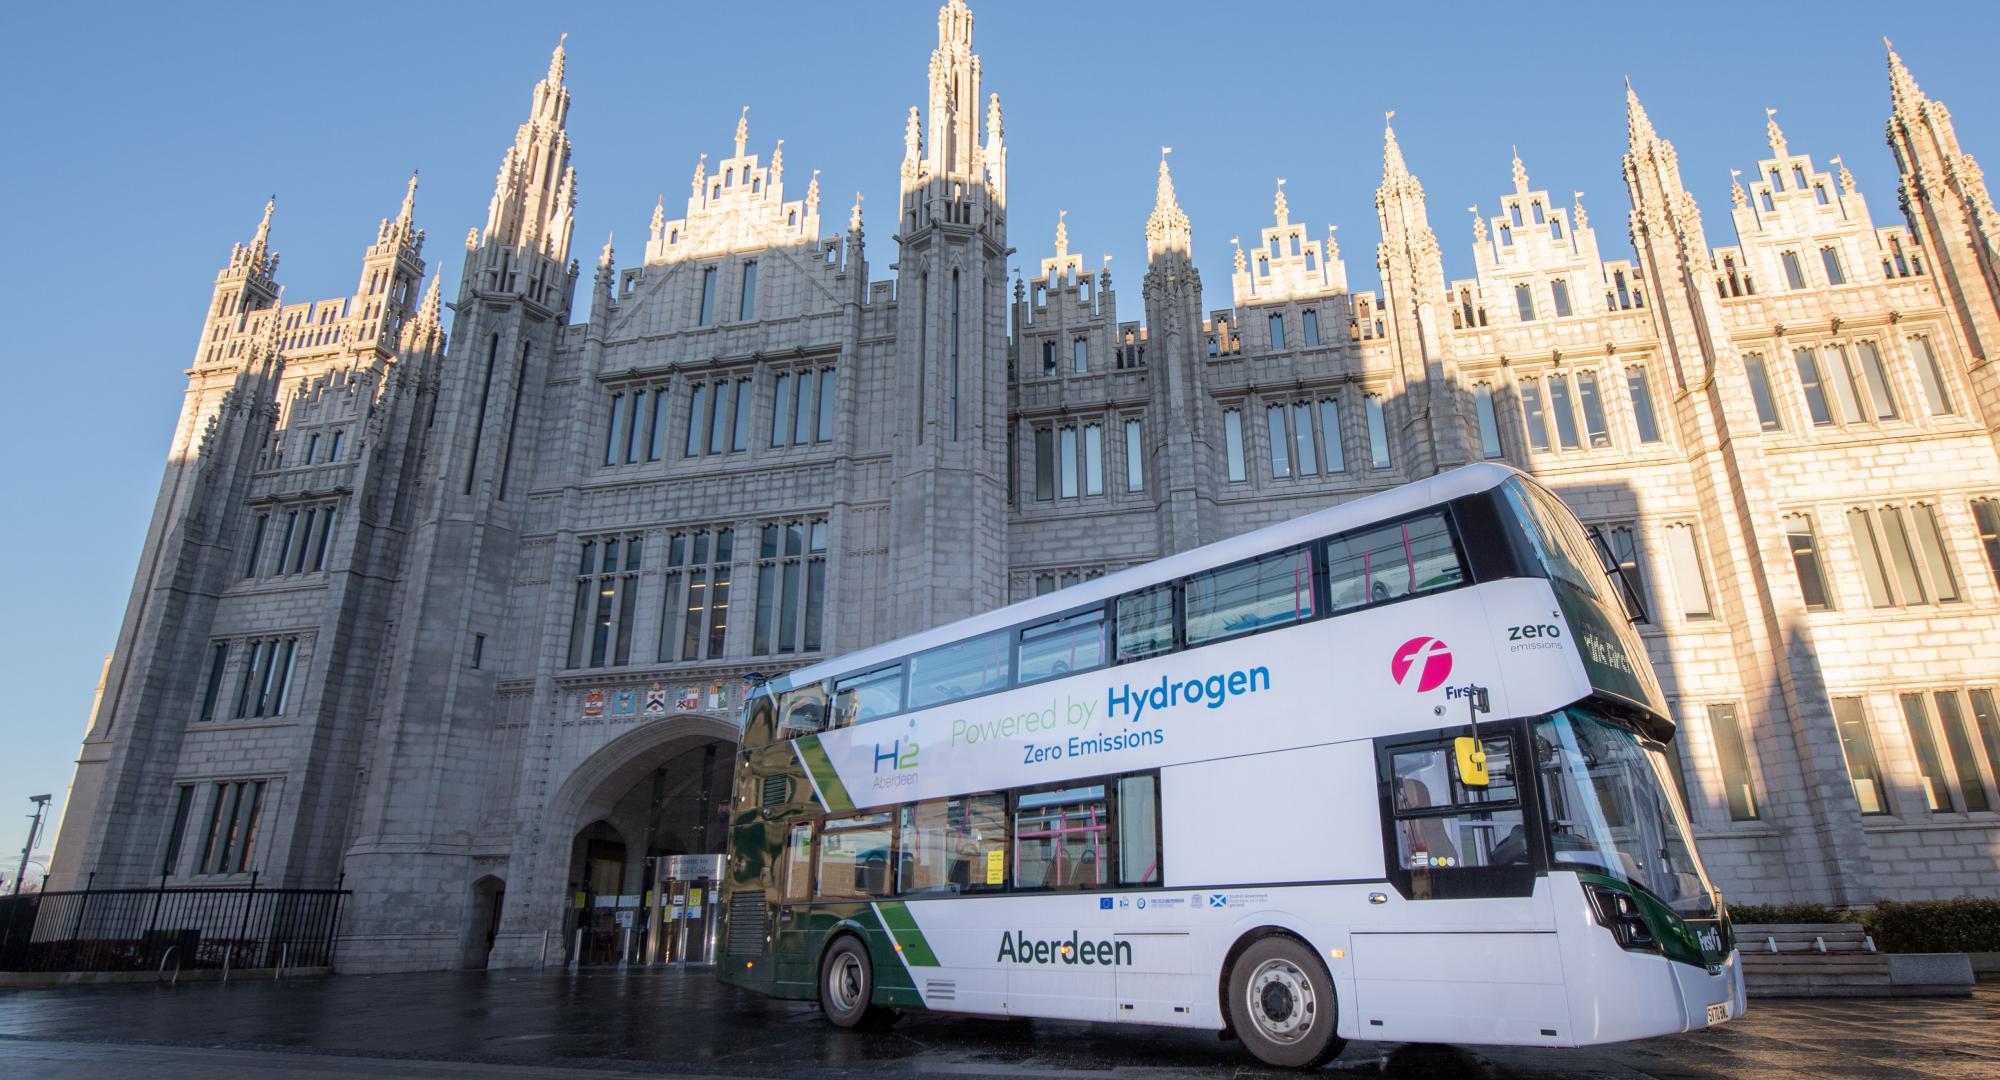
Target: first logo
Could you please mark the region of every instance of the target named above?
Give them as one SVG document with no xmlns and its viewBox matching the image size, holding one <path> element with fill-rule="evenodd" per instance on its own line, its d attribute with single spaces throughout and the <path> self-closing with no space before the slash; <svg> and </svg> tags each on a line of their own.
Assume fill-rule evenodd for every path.
<svg viewBox="0 0 2000 1080">
<path fill-rule="evenodd" d="M 1422 636 L 1410 639 L 1397 648 L 1391 659 L 1391 674 L 1398 685 L 1421 692 L 1430 692 L 1446 682 L 1453 668 L 1450 648 L 1438 638 Z"/>
</svg>

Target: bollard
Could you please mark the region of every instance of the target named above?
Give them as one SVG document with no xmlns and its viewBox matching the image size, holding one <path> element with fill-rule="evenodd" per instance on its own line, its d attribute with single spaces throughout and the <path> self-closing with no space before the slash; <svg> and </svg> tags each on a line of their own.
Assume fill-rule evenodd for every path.
<svg viewBox="0 0 2000 1080">
<path fill-rule="evenodd" d="M 627 967 L 630 953 L 631 927 L 628 926 L 622 929 L 621 938 L 619 965 L 621 970 Z"/>
<path fill-rule="evenodd" d="M 572 973 L 577 970 L 579 966 L 584 931 L 582 927 L 577 927 L 574 938 L 574 946 L 567 966 Z"/>
<path fill-rule="evenodd" d="M 540 973 L 544 970 L 548 946 L 549 931 L 545 928 L 541 936 L 541 946 L 539 955 L 534 967 L 535 972 Z"/>
<path fill-rule="evenodd" d="M 221 981 L 227 983 L 231 968 L 231 962 L 233 958 L 233 942 L 225 946 L 225 958 L 223 967 Z"/>
<path fill-rule="evenodd" d="M 279 961 L 273 977 L 274 981 L 280 979 L 288 958 L 288 943 L 282 943 Z"/>
</svg>

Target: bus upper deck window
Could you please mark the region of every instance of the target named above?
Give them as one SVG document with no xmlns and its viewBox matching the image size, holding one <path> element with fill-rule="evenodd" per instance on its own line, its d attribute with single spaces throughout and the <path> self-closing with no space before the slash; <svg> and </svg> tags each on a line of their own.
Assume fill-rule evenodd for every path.
<svg viewBox="0 0 2000 1080">
<path fill-rule="evenodd" d="M 819 733 L 827 728 L 825 692 L 818 686 L 810 686 L 791 691 L 783 696 L 778 734 L 780 739 L 791 739 Z"/>
<path fill-rule="evenodd" d="M 1332 611 L 1348 610 L 1462 583 L 1464 574 L 1443 515 L 1429 514 L 1411 520 L 1337 536 L 1328 542 L 1328 565 Z"/>
<path fill-rule="evenodd" d="M 1022 632 L 1017 654 L 1018 683 L 1026 683 L 1096 668 L 1104 664 L 1105 632 L 1102 610 L 1091 610 L 1026 628 Z"/>
<path fill-rule="evenodd" d="M 1261 628 L 1311 617 L 1314 609 L 1311 550 L 1301 547 L 1190 577 L 1187 586 L 1187 641 L 1193 645 Z"/>
<path fill-rule="evenodd" d="M 909 707 L 916 708 L 949 702 L 1006 687 L 1009 677 L 1009 632 L 1001 631 L 923 653 L 910 660 Z"/>
<path fill-rule="evenodd" d="M 900 664 L 845 678 L 836 683 L 834 703 L 834 726 L 842 727 L 866 722 L 899 712 L 902 708 L 902 670 Z"/>
<path fill-rule="evenodd" d="M 1116 622 L 1118 661 L 1125 662 L 1150 657 L 1171 651 L 1174 643 L 1173 585 L 1163 585 L 1120 597 L 1116 602 Z"/>
</svg>

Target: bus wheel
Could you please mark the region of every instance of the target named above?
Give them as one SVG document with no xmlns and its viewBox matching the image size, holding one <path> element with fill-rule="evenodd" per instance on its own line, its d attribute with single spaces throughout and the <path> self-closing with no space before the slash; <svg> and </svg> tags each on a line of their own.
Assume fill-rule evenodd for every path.
<svg viewBox="0 0 2000 1080">
<path fill-rule="evenodd" d="M 873 989 L 872 967 L 866 946 L 856 937 L 842 936 L 828 951 L 822 963 L 819 988 L 820 1005 L 825 1016 L 835 1025 L 846 1028 L 881 1025 L 894 1017 L 893 1011 L 870 1005 Z"/>
<path fill-rule="evenodd" d="M 1326 967 L 1312 950 L 1290 936 L 1273 935 L 1256 940 L 1240 955 L 1230 971 L 1228 992 L 1229 1020 L 1236 1035 L 1258 1060 L 1279 1067 L 1314 1068 L 1338 1055 L 1346 1043 L 1335 1034 L 1337 1010 L 1333 985 Z"/>
</svg>

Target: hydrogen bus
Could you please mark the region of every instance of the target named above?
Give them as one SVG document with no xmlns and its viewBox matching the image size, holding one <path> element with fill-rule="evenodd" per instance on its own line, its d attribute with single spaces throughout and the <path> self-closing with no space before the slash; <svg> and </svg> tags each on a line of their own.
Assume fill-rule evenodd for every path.
<svg viewBox="0 0 2000 1080">
<path fill-rule="evenodd" d="M 886 1022 L 903 1010 L 1156 1024 L 1222 1031 L 1268 1064 L 1311 1067 L 1335 1056 L 1348 1040 L 1574 1046 L 1682 1032 L 1739 1016 L 1745 993 L 1728 917 L 1700 862 L 1664 756 L 1673 722 L 1600 547 L 1557 498 L 1516 470 L 1486 463 L 1462 468 L 789 673 L 760 685 L 746 701 L 723 889 L 723 980 L 776 997 L 811 1000 L 838 1026 Z"/>
</svg>

